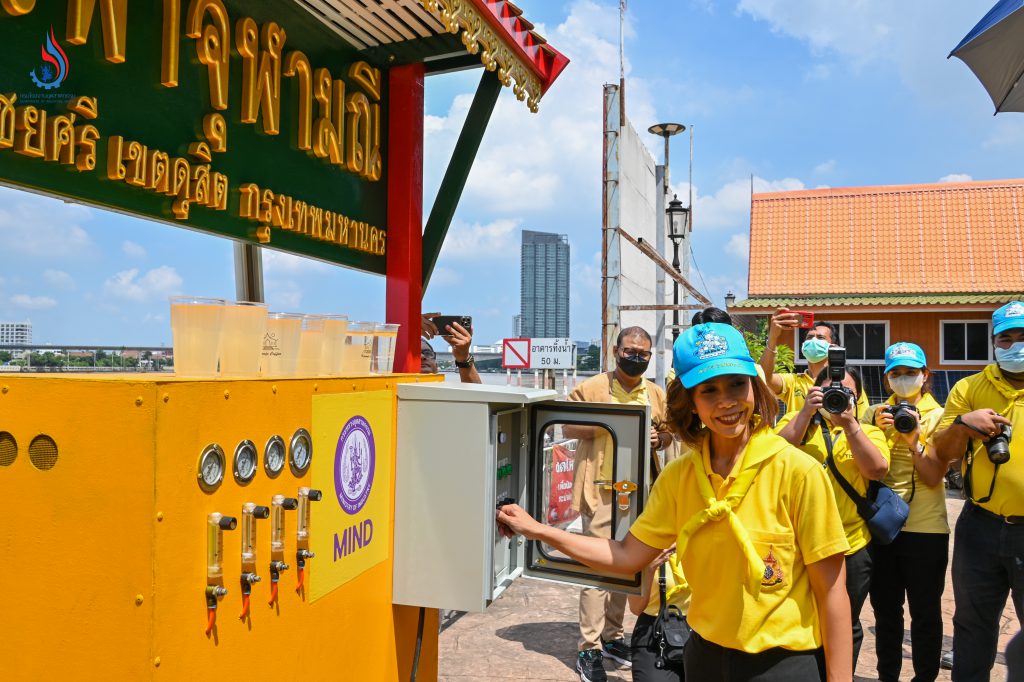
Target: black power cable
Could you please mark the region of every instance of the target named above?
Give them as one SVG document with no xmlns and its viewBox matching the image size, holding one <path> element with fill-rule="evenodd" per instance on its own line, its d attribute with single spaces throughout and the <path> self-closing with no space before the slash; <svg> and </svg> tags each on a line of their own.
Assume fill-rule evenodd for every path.
<svg viewBox="0 0 1024 682">
<path fill-rule="evenodd" d="M 416 682 L 421 651 L 425 619 L 425 607 L 420 607 L 418 619 L 418 623 L 415 648 L 410 682 Z"/>
</svg>

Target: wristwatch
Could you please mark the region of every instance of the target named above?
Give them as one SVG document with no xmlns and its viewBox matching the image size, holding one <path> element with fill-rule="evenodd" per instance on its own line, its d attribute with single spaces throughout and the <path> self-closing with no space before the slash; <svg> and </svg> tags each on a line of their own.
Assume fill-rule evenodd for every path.
<svg viewBox="0 0 1024 682">
<path fill-rule="evenodd" d="M 470 354 L 465 362 L 461 362 L 456 360 L 454 363 L 457 368 L 462 369 L 467 369 L 471 367 L 474 363 L 474 355 Z"/>
</svg>

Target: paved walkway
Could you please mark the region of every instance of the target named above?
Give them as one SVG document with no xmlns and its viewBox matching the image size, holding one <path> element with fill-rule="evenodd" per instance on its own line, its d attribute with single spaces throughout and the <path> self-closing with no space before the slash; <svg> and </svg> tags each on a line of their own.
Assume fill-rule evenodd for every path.
<svg viewBox="0 0 1024 682">
<path fill-rule="evenodd" d="M 443 682 L 494 682 L 518 680 L 572 682 L 579 679 L 574 669 L 577 635 L 578 588 L 531 580 L 523 579 L 518 581 L 483 614 L 465 614 L 453 622 L 440 636 L 440 660 L 439 679 Z M 874 620 L 868 603 L 862 615 L 865 637 L 856 677 L 857 682 L 876 680 L 873 631 Z M 942 601 L 946 634 L 944 649 L 951 648 L 953 597 L 947 572 L 947 587 Z M 1001 622 L 1000 651 L 1019 628 L 1011 605 L 1007 607 Z M 951 527 L 959 515 L 963 502 L 950 496 L 947 503 Z M 618 669 L 608 662 L 609 680 L 627 681 L 631 679 L 628 669 Z M 1001 653 L 992 675 L 992 682 L 1005 682 L 1006 670 Z M 902 680 L 911 680 L 912 672 L 908 631 Z M 942 670 L 938 680 L 950 681 L 949 671 Z M 627 613 L 626 628 L 630 630 L 635 619 Z"/>
</svg>

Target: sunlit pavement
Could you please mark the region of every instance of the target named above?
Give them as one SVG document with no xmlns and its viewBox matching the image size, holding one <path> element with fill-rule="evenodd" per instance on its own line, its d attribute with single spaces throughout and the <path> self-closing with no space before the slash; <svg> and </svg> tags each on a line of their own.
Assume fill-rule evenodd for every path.
<svg viewBox="0 0 1024 682">
<path fill-rule="evenodd" d="M 452 682 L 475 682 L 510 680 L 563 681 L 568 682 L 580 679 L 574 670 L 577 635 L 578 588 L 524 579 L 517 582 L 483 614 L 467 614 L 454 621 L 440 635 L 440 680 Z M 858 680 L 876 680 L 873 629 L 874 621 L 870 606 L 866 604 L 862 619 L 865 629 L 865 639 L 858 667 Z M 953 596 L 947 571 L 947 586 L 943 599 L 945 651 L 951 647 L 952 632 Z M 1001 622 L 1000 653 L 1019 626 L 1009 603 Z M 609 680 L 631 680 L 629 671 L 606 661 Z M 946 501 L 952 527 L 963 505 L 962 500 L 950 496 Z M 908 631 L 904 654 L 903 681 L 913 678 Z M 1006 681 L 1006 670 L 1001 652 L 991 678 L 995 681 Z M 949 670 L 942 670 L 938 680 L 950 680 Z M 635 619 L 627 613 L 626 630 L 630 630 Z M 909 613 L 905 620 L 909 628 Z"/>
</svg>

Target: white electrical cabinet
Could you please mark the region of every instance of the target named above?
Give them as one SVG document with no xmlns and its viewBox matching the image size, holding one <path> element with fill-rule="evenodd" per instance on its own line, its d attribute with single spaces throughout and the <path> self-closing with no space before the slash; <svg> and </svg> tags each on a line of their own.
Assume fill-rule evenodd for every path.
<svg viewBox="0 0 1024 682">
<path fill-rule="evenodd" d="M 612 528 L 614 537 L 621 540 L 642 509 L 648 476 L 650 416 L 648 407 L 561 401 L 554 391 L 470 384 L 403 384 L 398 387 L 398 422 L 393 603 L 465 611 L 482 611 L 521 575 L 635 593 L 640 593 L 640 575 L 603 574 L 581 564 L 538 542 L 503 538 L 496 528 L 495 511 L 501 503 L 516 502 L 537 518 L 579 531 L 579 521 L 572 525 L 550 513 L 552 497 L 560 492 L 552 483 L 564 482 L 567 467 L 571 482 L 572 459 L 552 460 L 557 445 L 564 454 L 587 439 L 601 439 L 613 458 L 606 470 L 612 477 L 599 483 L 613 498 Z"/>
</svg>

